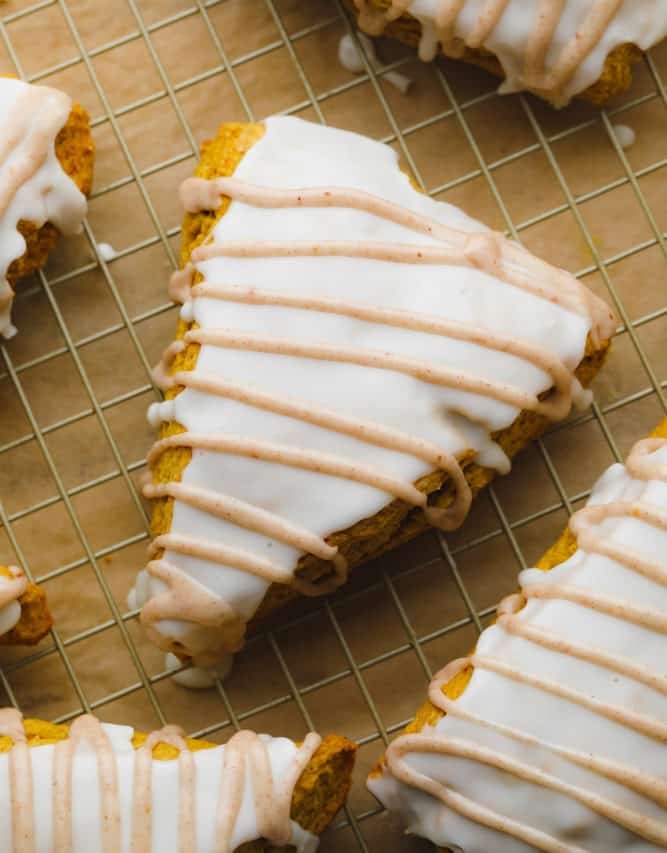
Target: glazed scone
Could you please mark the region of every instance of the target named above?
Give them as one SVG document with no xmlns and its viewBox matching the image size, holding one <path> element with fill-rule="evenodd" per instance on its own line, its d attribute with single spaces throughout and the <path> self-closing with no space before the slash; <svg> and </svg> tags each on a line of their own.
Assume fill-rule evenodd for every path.
<svg viewBox="0 0 667 853">
<path fill-rule="evenodd" d="M 636 444 L 624 465 L 612 465 L 598 481 L 585 508 L 574 514 L 565 533 L 534 568 L 520 573 L 521 593 L 507 597 L 499 606 L 497 623 L 483 632 L 472 655 L 449 664 L 430 684 L 429 699 L 370 776 L 367 786 L 387 808 L 401 813 L 409 830 L 440 845 L 477 853 L 536 850 L 572 853 L 643 853 L 667 849 L 667 419 L 647 439 Z"/>
<path fill-rule="evenodd" d="M 39 720 L 24 720 L 19 711 L 9 708 L 0 710 L 0 849 L 5 853 L 66 853 L 73 850 L 88 853 L 266 853 L 279 847 L 302 853 L 311 853 L 318 847 L 318 837 L 344 804 L 350 785 L 356 746 L 342 736 L 309 734 L 302 743 L 246 731 L 237 733 L 223 746 L 186 738 L 177 726 L 168 726 L 147 736 L 128 727 L 101 723 L 91 715 L 79 717 L 71 726 L 55 725 Z"/>
<path fill-rule="evenodd" d="M 499 91 L 503 94 L 527 89 L 559 107 L 567 104 L 571 98 L 578 97 L 598 105 L 627 90 L 632 82 L 632 66 L 641 56 L 639 48 L 646 50 L 667 36 L 667 5 L 659 0 L 345 0 L 347 6 L 357 14 L 359 27 L 370 35 L 386 34 L 418 48 L 420 57 L 427 61 L 434 59 L 439 53 L 480 66 L 503 78 Z"/>
<path fill-rule="evenodd" d="M 29 583 L 24 573 L 17 567 L 8 567 L 0 565 L 0 645 L 35 645 L 48 633 L 52 625 L 52 620 L 44 591 L 37 584 Z"/>
<path fill-rule="evenodd" d="M 318 595 L 341 585 L 351 568 L 433 524 L 452 530 L 463 521 L 473 495 L 497 471 L 507 471 L 512 456 L 552 420 L 565 417 L 602 362 L 614 324 L 610 310 L 569 274 L 551 267 L 449 205 L 434 201 L 414 189 L 391 148 L 351 133 L 285 117 L 273 117 L 263 124 L 225 125 L 204 151 L 196 176 L 184 184 L 183 269 L 174 276 L 170 293 L 183 304 L 178 334 L 155 374 L 168 399 L 151 407 L 150 418 L 161 430 L 149 457 L 153 478 L 144 493 L 153 500 L 151 561 L 129 597 L 151 639 L 166 650 L 202 666 L 215 665 L 242 645 L 246 626 L 298 594 Z"/>
<path fill-rule="evenodd" d="M 78 232 L 86 212 L 86 198 L 92 187 L 94 149 L 87 112 L 62 92 L 51 88 L 31 85 L 12 78 L 0 77 L 0 258 L 0 336 L 11 337 L 16 331 L 11 322 L 11 307 L 15 282 L 43 266 L 60 233 L 69 234 Z"/>
</svg>

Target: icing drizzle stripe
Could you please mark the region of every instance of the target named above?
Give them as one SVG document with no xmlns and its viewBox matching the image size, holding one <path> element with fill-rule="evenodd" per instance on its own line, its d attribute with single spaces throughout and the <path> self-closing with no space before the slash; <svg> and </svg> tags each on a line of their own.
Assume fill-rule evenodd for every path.
<svg viewBox="0 0 667 853">
<path fill-rule="evenodd" d="M 245 528 L 254 530 L 262 534 L 290 544 L 323 560 L 339 563 L 344 571 L 344 559 L 337 553 L 337 549 L 298 525 L 294 525 L 272 513 L 227 495 L 176 482 L 148 484 L 144 487 L 144 494 L 151 499 L 169 497 L 191 504 L 211 514 Z"/>
<path fill-rule="evenodd" d="M 636 714 L 610 704 L 593 699 L 581 692 L 570 689 L 557 682 L 527 673 L 497 658 L 476 654 L 470 656 L 470 664 L 477 668 L 493 672 L 511 680 L 525 684 L 568 701 L 639 732 L 660 742 L 667 742 L 667 722 L 658 721 L 640 714 Z"/>
<path fill-rule="evenodd" d="M 628 603 L 621 597 L 604 595 L 588 589 L 572 585 L 558 584 L 544 584 L 530 583 L 523 591 L 527 599 L 558 599 L 581 605 L 613 617 L 647 627 L 654 631 L 667 634 L 667 615 L 653 609 L 635 606 Z"/>
<path fill-rule="evenodd" d="M 653 672 L 644 666 L 638 665 L 628 658 L 606 653 L 593 647 L 566 640 L 557 634 L 541 628 L 534 628 L 529 623 L 513 617 L 522 609 L 528 599 L 522 593 L 506 598 L 499 609 L 497 623 L 507 632 L 523 638 L 553 651 L 561 652 L 581 660 L 586 660 L 640 682 L 667 696 L 667 677 Z"/>
<path fill-rule="evenodd" d="M 348 479 L 382 490 L 415 506 L 423 507 L 426 503 L 426 495 L 410 484 L 383 474 L 382 470 L 346 461 L 339 457 L 327 453 L 312 451 L 306 454 L 289 446 L 276 444 L 272 442 L 248 439 L 232 435 L 201 435 L 185 432 L 160 440 L 155 444 L 148 457 L 149 464 L 153 465 L 161 453 L 169 448 L 180 447 L 226 453 L 260 459 L 270 462 L 287 465 L 315 472 Z"/>
</svg>

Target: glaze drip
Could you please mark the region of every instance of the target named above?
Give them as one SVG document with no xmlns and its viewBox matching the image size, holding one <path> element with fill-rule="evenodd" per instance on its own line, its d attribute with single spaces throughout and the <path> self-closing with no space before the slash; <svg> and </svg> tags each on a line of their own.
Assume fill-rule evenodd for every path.
<svg viewBox="0 0 667 853">
<path fill-rule="evenodd" d="M 209 239 L 191 252 L 191 262 L 172 276 L 169 290 L 189 328 L 165 352 L 152 377 L 171 399 L 150 409 L 151 422 L 172 418 L 179 426 L 164 432 L 148 458 L 155 478 L 143 491 L 174 513 L 171 528 L 158 538 L 135 599 L 152 636 L 163 649 L 209 662 L 224 649 L 212 625 L 220 626 L 224 609 L 213 606 L 216 598 L 228 602 L 235 649 L 240 625 L 250 620 L 270 583 L 287 583 L 306 594 L 329 592 L 347 579 L 347 563 L 329 535 L 375 514 L 394 500 L 423 512 L 430 523 L 449 531 L 459 526 L 468 512 L 472 495 L 462 467 L 476 453 L 479 464 L 506 470 L 510 462 L 490 436 L 525 410 L 554 420 L 564 417 L 583 392 L 573 372 L 582 358 L 587 334 L 598 343 L 612 335 L 615 321 L 608 308 L 567 273 L 538 260 L 516 244 L 413 190 L 383 147 L 353 135 L 289 119 L 269 119 L 264 137 L 245 155 L 234 178 L 188 179 L 180 189 L 185 211 L 216 210 L 226 197 L 233 202 Z M 281 170 L 275 163 L 303 133 L 312 138 L 324 180 L 332 174 L 342 145 L 378 162 L 341 185 L 317 180 L 304 142 L 304 154 Z M 421 479 L 426 476 L 448 477 L 454 487 L 449 505 L 431 506 Z M 530 306 L 529 318 L 538 317 L 542 335 L 518 332 L 514 306 Z M 166 473 L 175 451 L 187 450 L 190 461 L 179 483 Z M 311 512 L 290 504 L 290 495 L 307 494 L 311 482 L 322 487 Z M 425 412 L 420 422 L 398 416 L 413 395 L 424 395 Z M 371 399 L 346 401 L 337 373 L 353 386 L 367 383 Z M 244 496 L 254 480 L 277 485 L 273 497 Z M 307 579 L 295 568 L 304 554 L 318 558 L 317 574 Z M 342 525 L 329 522 L 329 501 L 350 514 Z M 182 591 L 183 631 L 174 624 L 179 597 L 172 588 L 176 580 Z M 381 386 L 396 395 L 393 409 L 377 394 Z M 560 344 L 577 327 L 577 345 Z M 267 474 L 263 480 L 252 469 L 260 463 Z M 212 471 L 193 472 L 207 459 Z M 190 577 L 193 598 L 184 593 Z M 304 186 L 290 186 L 299 174 Z M 293 485 L 277 488 L 286 477 Z"/>
<path fill-rule="evenodd" d="M 20 599 L 28 589 L 28 581 L 24 573 L 18 568 L 11 565 L 8 569 L 8 575 L 0 573 L 0 636 L 13 629 L 21 617 L 21 610 Z"/>
<path fill-rule="evenodd" d="M 0 83 L 0 111 L 3 115 L 0 133 L 0 335 L 11 338 L 16 332 L 9 319 L 14 293 L 6 277 L 10 264 L 24 254 L 26 243 L 17 226 L 22 219 L 40 227 L 49 220 L 65 235 L 78 232 L 86 210 L 86 199 L 62 168 L 55 154 L 55 138 L 67 121 L 72 105 L 69 96 L 52 88 L 30 85 L 11 78 L 1 78 Z"/>
<path fill-rule="evenodd" d="M 527 89 L 544 95 L 559 106 L 600 78 L 606 56 L 619 44 L 635 42 L 646 49 L 660 40 L 667 29 L 667 18 L 654 4 L 635 0 L 593 0 L 589 3 L 578 3 L 571 0 L 535 0 L 532 21 L 526 21 L 526 5 L 517 0 L 408 0 L 391 0 L 385 9 L 378 8 L 372 0 L 354 0 L 358 12 L 360 28 L 370 35 L 379 36 L 393 20 L 408 12 L 423 25 L 418 55 L 428 62 L 435 57 L 439 47 L 445 55 L 460 59 L 466 49 L 483 50 L 496 54 L 507 77 L 500 90 L 506 92 Z M 653 30 L 646 25 L 652 18 Z"/>
<path fill-rule="evenodd" d="M 313 838 L 290 821 L 293 790 L 321 741 L 319 736 L 310 732 L 301 746 L 248 731 L 237 732 L 225 746 L 191 753 L 180 728 L 170 725 L 149 735 L 142 746 L 134 751 L 128 741 L 121 744 L 122 727 L 102 726 L 92 715 L 79 716 L 70 729 L 68 738 L 52 746 L 28 745 L 21 713 L 14 709 L 1 709 L 0 714 L 0 736 L 8 736 L 14 741 L 9 753 L 0 753 L 0 761 L 9 762 L 9 789 L 1 794 L 8 799 L 12 817 L 12 841 L 3 834 L 0 818 L 0 843 L 5 853 L 36 853 L 37 849 L 67 853 L 84 848 L 105 853 L 156 853 L 167 849 L 163 842 L 158 849 L 155 826 L 166 819 L 165 809 L 175 805 L 176 837 L 170 838 L 168 850 L 180 853 L 230 853 L 246 841 L 265 839 L 273 845 L 291 845 L 304 852 L 302 842 Z M 76 797 L 82 794 L 81 785 L 99 792 L 99 806 L 85 814 L 77 813 Z M 47 784 L 49 777 L 52 785 L 52 811 L 36 812 L 33 805 L 43 795 L 35 786 Z M 153 760 L 153 749 L 162 742 L 179 750 L 178 760 Z M 250 791 L 250 814 L 246 802 Z"/>
<path fill-rule="evenodd" d="M 667 439 L 648 439 L 635 445 L 624 468 L 615 465 L 599 482 L 588 506 L 574 514 L 569 524 L 580 549 L 568 560 L 547 573 L 532 570 L 522 573 L 522 591 L 499 604 L 497 624 L 483 633 L 473 655 L 450 663 L 431 683 L 428 700 L 445 714 L 429 731 L 401 736 L 388 747 L 384 776 L 369 778 L 369 788 L 387 805 L 412 813 L 415 791 L 429 794 L 414 830 L 439 844 L 457 844 L 467 851 L 511 849 L 512 841 L 545 851 L 657 850 L 667 846 L 667 782 L 664 772 L 667 747 L 665 645 L 667 630 L 667 564 L 660 544 L 667 530 Z M 546 820 L 536 799 L 532 810 L 525 805 L 541 788 L 563 796 L 568 805 L 554 801 L 552 814 Z M 473 677 L 458 698 L 450 699 L 445 686 L 469 669 Z M 516 807 L 499 794 L 505 778 L 513 781 Z M 529 717 L 549 707 L 546 727 Z M 470 767 L 475 769 L 479 800 L 469 782 Z M 578 847 L 569 821 L 579 821 Z M 572 803 L 584 806 L 590 817 L 577 812 Z M 586 730 L 580 736 L 573 731 L 578 725 Z M 510 698 L 526 686 L 529 692 Z M 646 551 L 659 557 L 648 559 Z"/>
</svg>

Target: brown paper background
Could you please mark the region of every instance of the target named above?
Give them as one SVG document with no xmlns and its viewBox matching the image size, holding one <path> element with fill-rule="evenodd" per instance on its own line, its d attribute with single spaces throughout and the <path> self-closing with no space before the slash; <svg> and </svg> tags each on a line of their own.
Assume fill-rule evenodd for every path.
<svg viewBox="0 0 667 853">
<path fill-rule="evenodd" d="M 162 716 L 212 740 L 225 740 L 236 725 L 300 737 L 308 726 L 344 732 L 362 743 L 349 813 L 323 841 L 323 850 L 421 851 L 430 845 L 402 837 L 397 821 L 380 812 L 362 782 L 384 743 L 407 719 L 424 695 L 428 674 L 468 649 L 499 598 L 513 589 L 517 570 L 533 561 L 551 543 L 604 468 L 654 425 L 665 412 L 667 297 L 665 260 L 667 132 L 667 46 L 657 47 L 637 70 L 633 90 L 602 113 L 579 103 L 558 113 L 531 97 L 499 98 L 490 75 L 452 62 L 427 67 L 401 46 L 380 42 L 381 64 L 358 78 L 338 66 L 337 44 L 347 25 L 335 0 L 64 0 L 38 3 L 10 0 L 0 8 L 0 70 L 63 88 L 91 111 L 98 154 L 87 233 L 60 244 L 43 275 L 21 284 L 13 315 L 20 335 L 0 348 L 0 562 L 18 563 L 45 585 L 56 620 L 56 633 L 32 650 L 1 650 L 0 702 L 15 701 L 27 714 L 65 721 L 89 706 L 105 720 L 152 728 Z M 135 489 L 152 436 L 144 412 L 156 395 L 147 372 L 171 337 L 177 312 L 167 299 L 165 284 L 177 251 L 180 214 L 175 188 L 194 169 L 196 145 L 225 120 L 244 120 L 248 110 L 258 118 L 285 110 L 384 139 L 396 148 L 428 191 L 498 228 L 514 232 L 530 249 L 584 277 L 597 292 L 615 300 L 623 318 L 609 363 L 595 384 L 596 406 L 551 430 L 542 442 L 517 459 L 513 472 L 478 500 L 463 530 L 441 542 L 432 533 L 358 572 L 351 585 L 329 601 L 307 602 L 248 645 L 223 689 L 192 693 L 173 685 L 164 673 L 162 657 L 147 644 L 125 602 L 126 592 L 145 558 L 147 509 Z M 413 78 L 412 92 L 403 96 L 382 79 L 388 64 Z M 614 145 L 610 126 L 617 122 L 633 127 L 638 141 L 624 153 Z M 107 265 L 98 262 L 90 240 L 111 243 L 120 255 Z"/>
</svg>

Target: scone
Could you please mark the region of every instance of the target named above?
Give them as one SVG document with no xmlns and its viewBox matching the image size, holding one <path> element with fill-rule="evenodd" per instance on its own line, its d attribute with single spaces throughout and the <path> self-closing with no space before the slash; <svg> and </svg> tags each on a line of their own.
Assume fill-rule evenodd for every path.
<svg viewBox="0 0 667 853">
<path fill-rule="evenodd" d="M 17 567 L 0 566 L 0 645 L 35 645 L 48 633 L 52 625 L 52 620 L 44 591 L 38 586 L 29 582 L 24 573 Z"/>
<path fill-rule="evenodd" d="M 357 13 L 359 28 L 371 35 L 387 35 L 418 47 L 420 57 L 427 61 L 434 59 L 439 53 L 480 66 L 503 78 L 499 91 L 503 94 L 527 89 L 558 106 L 566 105 L 572 97 L 578 97 L 598 105 L 627 90 L 632 82 L 632 66 L 641 56 L 639 48 L 646 50 L 667 36 L 667 4 L 649 0 L 488 0 L 345 0 L 346 5 Z"/>
<path fill-rule="evenodd" d="M 90 715 L 79 717 L 71 726 L 55 725 L 38 720 L 23 720 L 21 713 L 9 707 L 0 711 L 0 849 L 5 853 L 67 853 L 74 850 L 95 853 L 261 853 L 285 846 L 299 853 L 311 853 L 318 846 L 318 837 L 344 803 L 349 789 L 356 746 L 341 736 L 308 734 L 302 744 L 248 731 L 238 732 L 223 746 L 185 738 L 178 726 L 168 726 L 147 736 L 129 727 L 100 723 Z"/>
<path fill-rule="evenodd" d="M 60 233 L 70 234 L 79 232 L 86 211 L 86 196 L 91 192 L 94 154 L 88 115 L 79 105 L 73 105 L 69 97 L 56 89 L 28 84 L 13 78 L 0 77 L 0 336 L 11 337 L 16 331 L 10 321 L 15 281 L 43 266 Z"/>
<path fill-rule="evenodd" d="M 450 206 L 416 191 L 391 148 L 360 136 L 289 117 L 274 117 L 261 124 L 226 124 L 206 147 L 194 178 L 184 182 L 183 268 L 172 279 L 171 294 L 183 304 L 179 329 L 155 374 L 168 399 L 151 407 L 150 418 L 161 430 L 148 457 L 153 476 L 144 493 L 153 500 L 151 559 L 129 599 L 154 643 L 201 666 L 214 665 L 241 646 L 247 625 L 299 594 L 318 595 L 339 587 L 353 567 L 434 524 L 450 531 L 462 523 L 473 495 L 498 471 L 508 471 L 511 457 L 552 420 L 565 417 L 602 362 L 614 324 L 610 309 L 570 275 L 549 265 Z"/>
<path fill-rule="evenodd" d="M 602 853 L 646 853 L 667 848 L 667 419 L 646 439 L 636 444 L 624 465 L 612 465 L 597 482 L 586 507 L 573 515 L 568 529 L 535 568 L 520 573 L 521 593 L 507 597 L 499 606 L 497 622 L 483 632 L 472 655 L 449 664 L 430 684 L 429 699 L 406 730 L 392 745 L 368 781 L 369 788 L 388 809 L 402 813 L 409 831 L 428 838 L 438 845 L 478 853 L 507 853 L 526 850 Z"/>
</svg>

